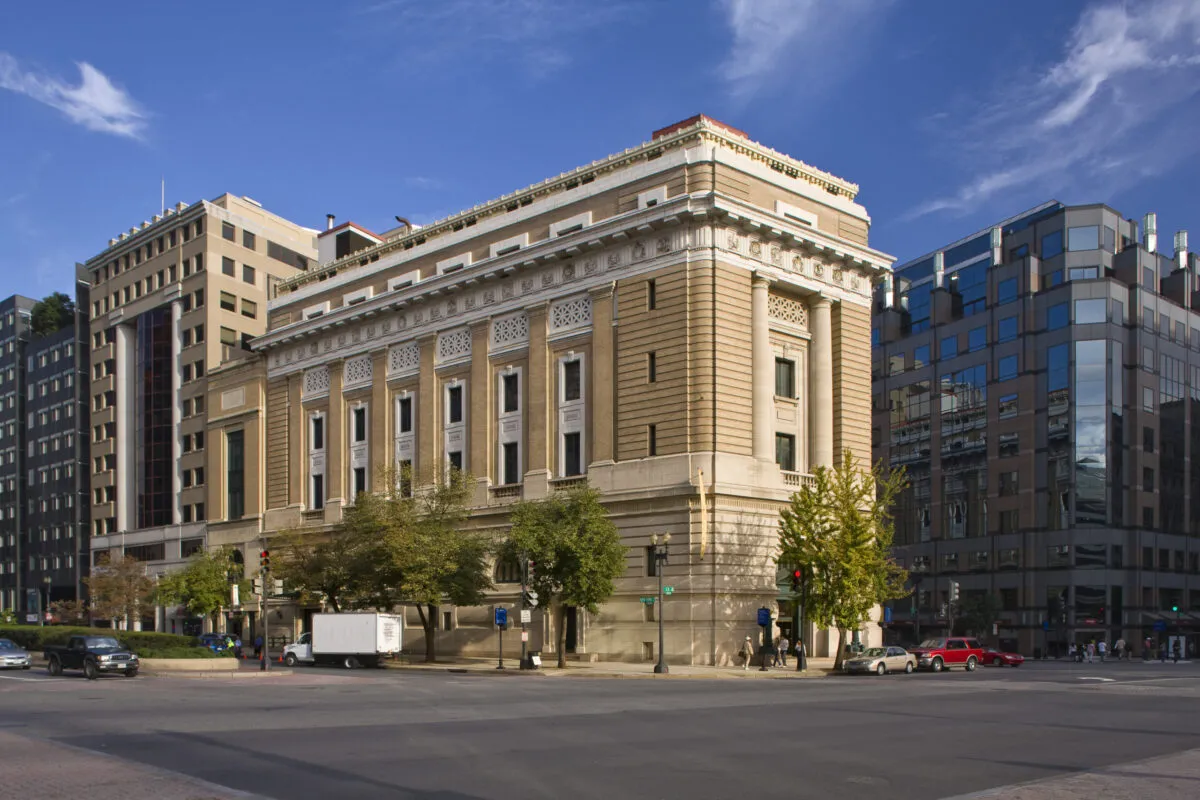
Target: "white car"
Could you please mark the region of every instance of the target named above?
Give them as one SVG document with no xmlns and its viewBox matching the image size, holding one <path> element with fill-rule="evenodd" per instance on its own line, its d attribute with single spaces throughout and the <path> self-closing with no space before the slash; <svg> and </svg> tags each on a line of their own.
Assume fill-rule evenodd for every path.
<svg viewBox="0 0 1200 800">
<path fill-rule="evenodd" d="M 32 661 L 29 653 L 8 639 L 0 639 L 0 669 L 20 669 L 27 670 L 31 668 Z"/>
<path fill-rule="evenodd" d="M 293 667 L 299 664 L 313 664 L 315 661 L 312 650 L 312 632 L 304 632 L 295 642 L 284 649 L 283 660 L 286 666 Z"/>
</svg>

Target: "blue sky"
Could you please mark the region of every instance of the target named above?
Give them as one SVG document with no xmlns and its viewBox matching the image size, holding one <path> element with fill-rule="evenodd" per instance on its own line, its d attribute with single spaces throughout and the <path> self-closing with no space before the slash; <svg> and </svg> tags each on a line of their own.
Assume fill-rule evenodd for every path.
<svg viewBox="0 0 1200 800">
<path fill-rule="evenodd" d="M 1200 241 L 1200 3 L 1193 0 L 1007 0 L 1002 3 L 918 0 L 386 0 L 215 2 L 201 4 L 64 2 L 12 4 L 0 32 L 0 292 L 38 295 L 69 286 L 72 264 L 103 250 L 109 238 L 158 212 L 163 176 L 168 204 L 231 193 L 250 195 L 279 215 L 319 228 L 326 212 L 383 230 L 397 213 L 425 223 L 639 143 L 657 128 L 701 112 L 744 130 L 759 141 L 861 185 L 860 200 L 873 216 L 872 244 L 904 260 L 1051 197 L 1068 202 L 1107 202 L 1133 218 L 1157 210 L 1161 241 L 1190 226 Z"/>
</svg>

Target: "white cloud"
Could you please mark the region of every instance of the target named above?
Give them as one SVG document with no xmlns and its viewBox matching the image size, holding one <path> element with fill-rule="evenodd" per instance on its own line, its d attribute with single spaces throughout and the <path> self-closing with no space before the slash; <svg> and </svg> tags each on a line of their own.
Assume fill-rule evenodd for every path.
<svg viewBox="0 0 1200 800">
<path fill-rule="evenodd" d="M 906 215 L 910 219 L 934 212 L 971 213 L 1002 193 L 1041 198 L 1070 190 L 1104 199 L 1118 189 L 1167 170 L 1200 147 L 1194 131 L 1200 122 L 1200 4 L 1192 0 L 1149 0 L 1130 4 L 1106 0 L 1087 6 L 1075 24 L 1058 59 L 969 112 L 970 122 L 951 129 L 959 154 L 974 174 L 954 193 L 924 203 Z"/>
<path fill-rule="evenodd" d="M 721 67 L 721 74 L 731 94 L 738 99 L 746 100 L 765 85 L 786 78 L 796 86 L 819 86 L 833 69 L 846 70 L 845 60 L 837 57 L 831 44 L 848 35 L 883 14 L 891 0 L 719 0 L 733 37 L 729 52 Z M 856 50 L 862 42 L 855 42 Z"/>
<path fill-rule="evenodd" d="M 73 122 L 93 131 L 138 139 L 145 130 L 146 115 L 139 105 L 128 93 L 114 85 L 104 74 L 86 62 L 79 63 L 80 83 L 74 87 L 55 77 L 22 70 L 17 60 L 7 53 L 0 52 L 0 88 L 24 95 L 62 112 Z"/>
</svg>

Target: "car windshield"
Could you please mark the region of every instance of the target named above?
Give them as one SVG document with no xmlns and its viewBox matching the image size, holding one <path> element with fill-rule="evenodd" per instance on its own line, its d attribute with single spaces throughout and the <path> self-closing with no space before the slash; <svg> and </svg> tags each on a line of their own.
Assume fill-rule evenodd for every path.
<svg viewBox="0 0 1200 800">
<path fill-rule="evenodd" d="M 12 640 L 4 639 L 0 639 L 0 650 L 11 649 L 19 649 Z"/>
<path fill-rule="evenodd" d="M 945 639 L 927 639 L 921 643 L 920 648 L 941 648 L 945 646 Z"/>
<path fill-rule="evenodd" d="M 119 649 L 120 645 L 115 638 L 107 637 L 87 637 L 85 640 L 86 647 L 90 649 Z"/>
<path fill-rule="evenodd" d="M 868 648 L 862 655 L 867 658 L 872 658 L 881 657 L 886 655 L 886 650 L 883 648 Z"/>
</svg>

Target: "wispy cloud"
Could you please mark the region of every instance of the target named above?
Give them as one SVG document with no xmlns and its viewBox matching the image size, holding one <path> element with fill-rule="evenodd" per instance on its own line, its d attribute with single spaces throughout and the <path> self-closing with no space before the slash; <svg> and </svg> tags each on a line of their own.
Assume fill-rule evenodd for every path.
<svg viewBox="0 0 1200 800">
<path fill-rule="evenodd" d="M 405 178 L 404 183 L 408 186 L 418 189 L 425 190 L 437 190 L 443 188 L 443 182 L 435 178 L 424 176 L 412 176 Z"/>
<path fill-rule="evenodd" d="M 80 83 L 74 87 L 54 76 L 24 70 L 16 59 L 7 53 L 0 52 L 0 88 L 24 95 L 62 112 L 73 122 L 93 131 L 140 139 L 146 127 L 146 115 L 138 103 L 124 90 L 114 85 L 108 77 L 86 62 L 79 63 Z"/>
<path fill-rule="evenodd" d="M 1058 59 L 994 95 L 986 105 L 967 111 L 968 122 L 949 129 L 959 157 L 970 166 L 969 178 L 954 193 L 925 202 L 906 215 L 910 219 L 937 212 L 968 214 L 1003 193 L 1042 197 L 1070 190 L 1107 195 L 1144 178 L 1164 171 L 1200 147 L 1195 131 L 1200 119 L 1196 98 L 1200 88 L 1200 4 L 1192 0 L 1147 0 L 1133 4 L 1106 0 L 1088 5 L 1076 22 Z"/>
<path fill-rule="evenodd" d="M 371 30 L 392 33 L 402 29 L 404 38 L 401 45 L 406 62 L 419 61 L 447 63 L 468 56 L 473 62 L 515 59 L 524 70 L 538 75 L 556 71 L 572 62 L 572 38 L 587 30 L 619 21 L 627 8 L 626 0 L 611 0 L 601 3 L 589 0 L 418 0 L 383 0 L 363 6 L 359 11 L 359 18 L 368 20 Z"/>
<path fill-rule="evenodd" d="M 887 11 L 891 0 L 719 0 L 732 36 L 729 52 L 720 69 L 725 83 L 735 99 L 747 100 L 765 86 L 788 80 L 795 84 L 810 86 L 822 85 L 815 78 L 814 69 L 826 75 L 830 69 L 845 71 L 846 65 L 842 59 L 830 58 L 829 44 L 856 31 L 861 37 L 862 29 Z"/>
</svg>

